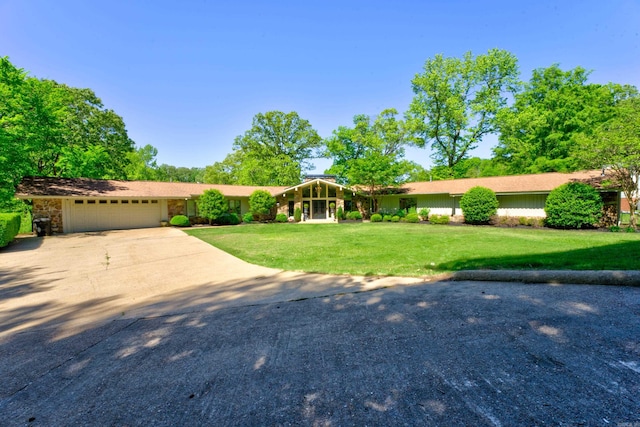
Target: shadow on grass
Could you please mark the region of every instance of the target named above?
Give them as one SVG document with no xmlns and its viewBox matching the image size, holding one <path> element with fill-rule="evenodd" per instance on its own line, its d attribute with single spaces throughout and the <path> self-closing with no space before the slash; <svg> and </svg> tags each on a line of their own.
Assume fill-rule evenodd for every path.
<svg viewBox="0 0 640 427">
<path fill-rule="evenodd" d="M 635 242 L 623 242 L 610 245 L 560 252 L 554 252 L 534 254 L 488 257 L 463 258 L 439 264 L 432 269 L 440 271 L 454 271 L 476 269 L 518 269 L 549 270 L 640 270 L 640 241 Z"/>
</svg>

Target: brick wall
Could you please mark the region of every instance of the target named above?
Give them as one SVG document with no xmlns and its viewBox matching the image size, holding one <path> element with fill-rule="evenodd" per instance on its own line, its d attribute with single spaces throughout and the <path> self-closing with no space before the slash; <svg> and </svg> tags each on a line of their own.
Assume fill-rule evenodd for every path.
<svg viewBox="0 0 640 427">
<path fill-rule="evenodd" d="M 185 210 L 185 200 L 181 199 L 171 199 L 167 201 L 167 205 L 169 220 L 176 215 L 186 215 Z"/>
<path fill-rule="evenodd" d="M 62 215 L 62 199 L 33 199 L 32 211 L 33 219 L 46 218 L 50 219 L 51 223 L 51 229 L 52 233 L 64 233 Z"/>
</svg>

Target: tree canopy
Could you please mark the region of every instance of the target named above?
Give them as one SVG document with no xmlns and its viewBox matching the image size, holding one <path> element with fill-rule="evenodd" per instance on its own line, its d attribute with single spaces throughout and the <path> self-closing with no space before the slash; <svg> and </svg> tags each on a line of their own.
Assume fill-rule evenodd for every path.
<svg viewBox="0 0 640 427">
<path fill-rule="evenodd" d="M 445 58 L 442 54 L 426 60 L 423 72 L 416 75 L 412 81 L 414 96 L 407 114 L 414 136 L 414 141 L 417 146 L 424 147 L 430 144 L 433 150 L 432 157 L 437 165 L 445 166 L 451 169 L 468 156 L 469 152 L 477 146 L 484 136 L 496 131 L 495 116 L 507 103 L 506 92 L 515 90 L 518 80 L 518 69 L 516 57 L 505 50 L 493 49 L 484 54 L 473 57 L 470 51 L 461 58 Z"/>
<path fill-rule="evenodd" d="M 511 107 L 503 108 L 498 115 L 498 123 L 500 128 L 499 143 L 494 149 L 495 158 L 505 165 L 510 173 L 568 172 L 577 170 L 583 167 L 577 154 L 577 140 L 582 136 L 591 136 L 597 127 L 612 117 L 616 103 L 634 93 L 636 88 L 614 84 L 603 85 L 586 83 L 590 73 L 580 67 L 567 71 L 562 71 L 556 63 L 550 67 L 534 70 L 531 80 L 516 94 L 514 103 Z"/>
<path fill-rule="evenodd" d="M 351 128 L 342 126 L 333 132 L 332 136 L 326 140 L 326 155 L 334 160 L 327 172 L 335 175 L 338 182 L 365 186 L 373 197 L 377 208 L 377 195 L 382 188 L 400 184 L 407 173 L 411 170 L 412 164 L 404 160 L 404 148 L 408 142 L 408 133 L 403 120 L 396 120 L 397 111 L 393 109 L 387 109 L 380 113 L 374 122 L 367 115 L 356 115 L 353 121 L 355 126 Z"/>
</svg>

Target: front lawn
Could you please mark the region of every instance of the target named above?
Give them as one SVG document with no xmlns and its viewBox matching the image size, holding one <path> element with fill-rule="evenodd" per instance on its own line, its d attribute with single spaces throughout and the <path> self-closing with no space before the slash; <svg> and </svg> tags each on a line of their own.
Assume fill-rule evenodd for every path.
<svg viewBox="0 0 640 427">
<path fill-rule="evenodd" d="M 615 233 L 595 231 L 564 231 L 560 230 L 461 226 L 443 226 L 418 224 L 360 223 L 344 224 L 252 224 L 239 226 L 192 229 L 186 232 L 231 254 L 254 264 L 286 270 L 340 274 L 373 275 L 420 276 L 467 269 L 563 269 L 586 270 L 640 270 L 640 233 Z"/>
</svg>

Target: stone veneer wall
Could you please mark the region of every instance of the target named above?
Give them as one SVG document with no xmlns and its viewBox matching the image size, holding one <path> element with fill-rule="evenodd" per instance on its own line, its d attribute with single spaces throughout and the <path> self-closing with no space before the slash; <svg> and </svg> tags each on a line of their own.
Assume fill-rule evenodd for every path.
<svg viewBox="0 0 640 427">
<path fill-rule="evenodd" d="M 174 215 L 186 215 L 185 210 L 185 200 L 181 199 L 171 199 L 167 201 L 168 216 L 169 221 Z"/>
<path fill-rule="evenodd" d="M 33 219 L 45 218 L 49 218 L 51 222 L 51 229 L 52 233 L 64 233 L 62 214 L 62 199 L 33 199 L 32 212 Z"/>
</svg>

